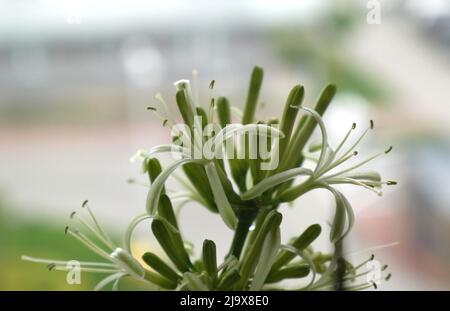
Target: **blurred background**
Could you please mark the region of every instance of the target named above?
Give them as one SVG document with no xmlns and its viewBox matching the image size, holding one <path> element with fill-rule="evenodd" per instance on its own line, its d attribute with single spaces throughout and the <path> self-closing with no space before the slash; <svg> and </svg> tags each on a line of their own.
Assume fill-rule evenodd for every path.
<svg viewBox="0 0 450 311">
<path fill-rule="evenodd" d="M 329 1 L 325 0 L 279 1 L 177 1 L 0 0 L 0 290 L 91 289 L 98 277 L 82 274 L 82 285 L 66 285 L 64 272 L 47 272 L 46 266 L 20 261 L 21 254 L 60 259 L 89 259 L 94 256 L 63 232 L 71 211 L 79 209 L 82 201 L 87 199 L 98 218 L 118 240 L 132 218 L 144 210 L 147 188 L 127 182 L 130 178 L 146 182 L 138 164 L 128 162 L 136 150 L 168 141 L 169 132 L 145 107 L 159 104 L 154 95 L 160 93 L 172 110 L 171 118 L 175 118 L 173 82 L 181 78 L 192 79 L 201 102 L 206 104 L 209 94 L 208 83 L 215 78 L 215 96 L 226 95 L 234 105 L 243 107 L 252 66 L 263 65 L 265 73 L 259 116 L 263 120 L 281 114 L 286 96 L 293 85 L 300 83 L 306 88 L 305 104 L 311 106 L 325 83 L 337 84 L 338 94 L 326 116 L 332 142 L 337 143 L 353 121 L 362 131 L 371 119 L 375 120 L 375 130 L 364 141 L 359 153 L 368 156 L 393 144 L 393 152 L 369 165 L 380 170 L 385 179 L 398 181 L 398 186 L 386 189 L 383 198 L 360 189 L 344 188 L 356 212 L 356 226 L 347 249 L 349 258 L 357 262 L 373 254 L 383 263 L 389 264 L 393 277 L 380 288 L 388 290 L 450 290 L 450 2 L 446 0 L 416 1 Z M 298 200 L 293 208 L 284 207 L 283 240 L 298 234 L 311 222 L 326 223 L 333 208 L 333 199 L 321 192 L 313 192 Z M 224 256 L 232 235 L 219 219 L 193 203 L 181 211 L 183 232 L 196 246 L 196 253 L 205 238 L 216 240 Z M 141 224 L 136 235 L 136 250 L 140 252 L 157 247 L 147 224 Z M 368 17 L 375 3 L 380 5 L 379 23 Z M 316 248 L 326 250 L 330 247 L 325 233 Z"/>
</svg>

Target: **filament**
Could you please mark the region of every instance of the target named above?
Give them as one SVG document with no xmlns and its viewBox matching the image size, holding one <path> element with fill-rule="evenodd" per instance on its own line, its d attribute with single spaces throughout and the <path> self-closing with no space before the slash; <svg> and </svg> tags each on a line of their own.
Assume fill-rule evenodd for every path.
<svg viewBox="0 0 450 311">
<path fill-rule="evenodd" d="M 74 232 L 71 230 L 67 230 L 68 233 L 77 239 L 84 245 L 100 256 L 108 260 L 110 260 L 110 258 L 109 254 L 97 246 L 85 236 L 79 232 L 78 231 Z"/>
<path fill-rule="evenodd" d="M 95 217 L 88 204 L 87 200 L 83 203 L 82 207 L 87 209 L 88 212 L 95 225 L 98 230 L 98 231 L 108 243 L 108 245 L 112 248 L 114 248 L 114 244 L 107 234 L 106 233 L 102 228 L 99 223 Z"/>
<path fill-rule="evenodd" d="M 100 233 L 96 230 L 86 221 L 80 216 L 75 212 L 73 212 L 70 216 L 71 218 L 76 217 L 76 219 L 90 231 L 102 242 L 108 247 L 112 250 L 114 247 L 110 242 L 103 237 L 101 233 Z"/>
<path fill-rule="evenodd" d="M 353 123 L 351 128 L 348 130 L 347 134 L 346 134 L 341 142 L 336 149 L 335 153 L 337 154 L 343 146 L 347 140 L 351 133 L 356 127 L 356 123 Z"/>
</svg>

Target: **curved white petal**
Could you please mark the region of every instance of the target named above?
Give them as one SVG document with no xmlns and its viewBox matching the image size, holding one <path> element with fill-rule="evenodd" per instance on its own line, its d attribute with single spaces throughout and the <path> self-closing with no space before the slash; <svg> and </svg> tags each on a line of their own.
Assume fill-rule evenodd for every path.
<svg viewBox="0 0 450 311">
<path fill-rule="evenodd" d="M 253 279 L 252 283 L 249 290 L 252 291 L 259 291 L 262 287 L 270 271 L 278 253 L 281 242 L 280 228 L 278 227 L 269 232 L 269 233 L 265 239 L 263 245 L 260 257 L 257 266 Z"/>
<path fill-rule="evenodd" d="M 304 110 L 311 114 L 312 116 L 316 121 L 321 131 L 322 141 L 322 148 L 320 152 L 319 160 L 316 167 L 315 171 L 317 171 L 321 169 L 327 157 L 327 150 L 329 147 L 328 142 L 328 138 L 326 128 L 321 116 L 314 110 L 304 107 L 299 107 L 299 108 Z M 333 156 L 334 158 L 334 154 L 333 152 Z"/>
<path fill-rule="evenodd" d="M 213 194 L 214 198 L 220 214 L 222 218 L 228 227 L 234 230 L 236 226 L 236 222 L 237 222 L 235 214 L 227 198 L 219 177 L 215 166 L 213 162 L 206 164 L 205 167 L 206 172 Z"/>
<path fill-rule="evenodd" d="M 241 135 L 247 133 L 252 133 L 265 137 L 271 136 L 275 136 L 279 138 L 283 138 L 284 134 L 279 130 L 271 126 L 263 124 L 249 124 L 245 125 L 237 124 L 230 124 L 223 128 L 216 136 L 214 142 L 216 149 L 220 147 L 226 140 L 236 135 Z"/>
<path fill-rule="evenodd" d="M 105 278 L 101 281 L 95 286 L 94 291 L 98 291 L 110 283 L 115 281 L 116 280 L 121 278 L 126 275 L 126 273 L 120 272 L 113 274 Z"/>
<path fill-rule="evenodd" d="M 151 215 L 155 215 L 161 193 L 165 182 L 172 173 L 180 166 L 186 163 L 193 163 L 195 162 L 200 163 L 205 160 L 202 160 L 185 158 L 176 161 L 171 164 L 165 169 L 161 173 L 156 179 L 150 188 L 147 198 L 146 207 L 147 212 Z"/>
<path fill-rule="evenodd" d="M 240 196 L 244 200 L 249 200 L 255 198 L 260 195 L 267 190 L 275 186 L 285 182 L 296 177 L 303 175 L 312 175 L 313 172 L 309 169 L 303 168 L 293 168 L 271 176 L 263 180 Z"/>
</svg>

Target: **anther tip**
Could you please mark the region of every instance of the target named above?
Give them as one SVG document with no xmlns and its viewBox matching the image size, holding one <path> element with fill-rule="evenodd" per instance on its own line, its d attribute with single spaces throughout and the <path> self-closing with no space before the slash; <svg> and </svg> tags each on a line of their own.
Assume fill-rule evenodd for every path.
<svg viewBox="0 0 450 311">
<path fill-rule="evenodd" d="M 66 226 L 64 230 L 64 234 L 67 234 L 69 229 L 69 226 Z"/>
<path fill-rule="evenodd" d="M 353 131 L 356 127 L 356 123 L 353 123 L 352 125 L 352 129 Z"/>
<path fill-rule="evenodd" d="M 358 154 L 358 151 L 354 151 L 353 154 L 355 156 L 359 155 Z"/>
<path fill-rule="evenodd" d="M 382 271 L 385 271 L 388 267 L 387 263 L 386 266 L 385 264 L 382 268 Z"/>
<path fill-rule="evenodd" d="M 385 280 L 388 281 L 392 276 L 392 274 L 390 273 L 386 276 Z"/>
<path fill-rule="evenodd" d="M 373 129 L 374 127 L 374 121 L 372 120 L 370 120 L 370 129 Z"/>
<path fill-rule="evenodd" d="M 374 260 L 375 256 L 376 255 L 372 254 L 371 253 L 370 260 Z"/>
<path fill-rule="evenodd" d="M 84 200 L 81 206 L 84 208 L 87 204 L 88 202 L 88 200 Z"/>
<path fill-rule="evenodd" d="M 55 268 L 55 264 L 53 263 L 51 263 L 47 265 L 48 270 L 50 271 L 54 269 Z"/>
<path fill-rule="evenodd" d="M 385 154 L 388 154 L 393 148 L 391 145 L 385 152 Z"/>
<path fill-rule="evenodd" d="M 385 184 L 390 185 L 397 185 L 397 182 L 395 181 L 387 181 L 387 183 Z"/>
<path fill-rule="evenodd" d="M 215 84 L 215 80 L 211 80 L 210 84 L 209 85 L 209 89 L 213 89 Z"/>
<path fill-rule="evenodd" d="M 71 212 L 69 217 L 70 217 L 71 220 L 75 215 L 76 213 L 76 211 L 73 211 L 74 212 Z"/>
<path fill-rule="evenodd" d="M 166 126 L 166 125 L 168 121 L 168 119 L 167 119 L 163 120 L 163 121 L 162 125 L 165 126 Z"/>
<path fill-rule="evenodd" d="M 376 283 L 377 282 L 372 281 L 372 286 L 373 284 L 374 289 L 378 289 L 378 287 Z"/>
<path fill-rule="evenodd" d="M 154 107 L 150 106 L 149 106 L 145 109 L 149 110 L 154 111 L 158 110 Z"/>
</svg>

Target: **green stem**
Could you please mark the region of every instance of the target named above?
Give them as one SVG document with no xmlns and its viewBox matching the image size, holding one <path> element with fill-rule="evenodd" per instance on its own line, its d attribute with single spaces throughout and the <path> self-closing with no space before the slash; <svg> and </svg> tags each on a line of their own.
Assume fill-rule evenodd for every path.
<svg viewBox="0 0 450 311">
<path fill-rule="evenodd" d="M 257 215 L 258 209 L 254 207 L 246 207 L 240 209 L 237 215 L 238 217 L 238 221 L 236 229 L 228 256 L 232 255 L 239 258 L 246 240 L 247 236 L 249 232 L 249 229 L 255 219 Z"/>
</svg>

